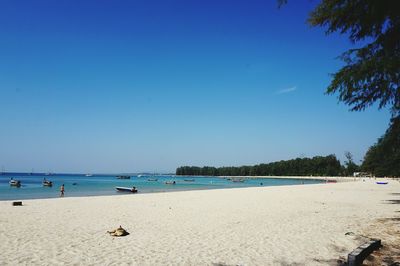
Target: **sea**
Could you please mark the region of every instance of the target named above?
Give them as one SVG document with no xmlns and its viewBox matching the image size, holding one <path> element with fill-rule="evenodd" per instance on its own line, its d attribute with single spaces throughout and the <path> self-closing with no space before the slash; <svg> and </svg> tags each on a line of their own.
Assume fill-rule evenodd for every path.
<svg viewBox="0 0 400 266">
<path fill-rule="evenodd" d="M 245 178 L 235 177 L 229 178 L 197 176 L 154 175 L 131 175 L 129 179 L 117 179 L 117 175 L 96 175 L 74 174 L 49 174 L 27 173 L 2 173 L 0 176 L 0 200 L 14 200 L 31 199 L 56 198 L 60 196 L 60 186 L 64 183 L 65 191 L 65 197 L 100 196 L 107 195 L 122 195 L 124 194 L 134 196 L 135 194 L 116 191 L 115 187 L 136 187 L 139 193 L 152 193 L 178 191 L 213 189 L 239 188 L 248 187 L 275 186 L 309 184 L 316 184 L 324 182 L 320 180 L 288 178 Z M 9 182 L 12 178 L 21 182 L 21 187 L 16 187 L 10 186 Z M 41 185 L 44 179 L 53 182 L 53 187 L 48 187 Z M 233 182 L 236 180 L 243 180 L 243 182 Z M 165 184 L 174 182 L 175 180 L 175 184 Z"/>
</svg>

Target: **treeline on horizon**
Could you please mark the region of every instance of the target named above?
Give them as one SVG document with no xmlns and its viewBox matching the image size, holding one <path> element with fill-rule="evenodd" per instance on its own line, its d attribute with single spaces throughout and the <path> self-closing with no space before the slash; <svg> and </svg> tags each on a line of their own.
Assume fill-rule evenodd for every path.
<svg viewBox="0 0 400 266">
<path fill-rule="evenodd" d="M 249 166 L 231 167 L 214 167 L 206 166 L 202 167 L 192 166 L 183 166 L 176 169 L 176 175 L 192 175 L 215 176 L 352 176 L 354 172 L 364 172 L 379 177 L 400 177 L 400 116 L 391 119 L 389 127 L 376 143 L 369 148 L 361 165 L 355 164 L 350 152 L 344 153 L 347 159 L 342 166 L 335 155 L 321 156 L 316 156 L 312 158 L 299 158 Z"/>
<path fill-rule="evenodd" d="M 298 158 L 290 160 L 285 160 L 263 164 L 260 164 L 252 166 L 228 167 L 214 167 L 206 166 L 202 167 L 192 166 L 183 166 L 176 169 L 176 175 L 190 175 L 213 176 L 290 176 L 330 176 L 349 175 L 345 167 L 340 164 L 340 162 L 335 155 L 330 155 L 326 156 L 316 156 L 312 158 Z"/>
<path fill-rule="evenodd" d="M 183 166 L 176 169 L 176 175 L 193 175 L 216 176 L 312 176 L 352 176 L 354 172 L 364 172 L 379 177 L 400 177 L 400 116 L 391 119 L 389 127 L 383 136 L 379 138 L 377 142 L 369 148 L 361 165 L 355 164 L 350 152 L 345 152 L 346 160 L 342 166 L 335 155 L 321 156 L 316 156 L 312 158 L 299 158 L 249 166 L 231 167 L 219 167 L 219 168 L 207 166 L 202 167 L 192 166 Z"/>
</svg>

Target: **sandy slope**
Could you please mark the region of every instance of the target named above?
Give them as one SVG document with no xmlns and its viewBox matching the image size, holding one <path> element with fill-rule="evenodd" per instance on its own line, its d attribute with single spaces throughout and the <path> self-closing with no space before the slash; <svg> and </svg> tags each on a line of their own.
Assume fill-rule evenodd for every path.
<svg viewBox="0 0 400 266">
<path fill-rule="evenodd" d="M 244 265 L 334 265 L 339 258 L 346 255 L 364 241 L 362 235 L 373 237 L 389 237 L 378 227 L 386 225 L 377 219 L 395 218 L 400 216 L 399 207 L 395 200 L 400 200 L 400 182 L 392 181 L 387 185 L 377 185 L 369 181 L 296 186 L 231 189 L 114 196 L 29 200 L 25 200 L 23 207 L 12 207 L 9 201 L 0 201 L 0 265 L 180 265 L 211 265 L 215 264 Z M 121 225 L 132 234 L 116 239 L 105 232 Z M 394 235 L 390 241 L 397 241 Z M 347 231 L 355 234 L 345 235 Z"/>
</svg>

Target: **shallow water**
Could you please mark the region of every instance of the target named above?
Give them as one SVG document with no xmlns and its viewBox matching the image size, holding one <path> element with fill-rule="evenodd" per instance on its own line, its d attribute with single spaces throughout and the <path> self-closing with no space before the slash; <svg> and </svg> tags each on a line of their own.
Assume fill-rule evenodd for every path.
<svg viewBox="0 0 400 266">
<path fill-rule="evenodd" d="M 91 176 L 79 175 L 52 175 L 48 176 L 37 174 L 30 175 L 26 174 L 4 174 L 0 176 L 0 200 L 36 199 L 41 198 L 52 198 L 59 197 L 59 188 L 63 183 L 65 186 L 65 197 L 89 196 L 108 195 L 117 195 L 124 194 L 115 190 L 115 186 L 128 187 L 136 187 L 140 193 L 147 193 L 171 191 L 199 190 L 204 189 L 237 188 L 244 187 L 267 186 L 293 185 L 304 184 L 314 184 L 323 182 L 318 180 L 288 179 L 268 178 L 247 179 L 243 182 L 235 182 L 222 178 L 215 177 L 181 176 L 171 176 L 167 175 L 157 176 L 131 176 L 131 179 L 117 179 L 115 175 L 95 175 Z M 21 181 L 21 187 L 11 187 L 9 184 L 10 178 Z M 53 187 L 42 187 L 43 178 L 53 182 Z M 176 181 L 175 185 L 164 184 L 169 181 Z M 185 181 L 185 179 L 194 179 L 194 181 Z M 147 179 L 157 179 L 157 181 L 150 181 Z"/>
</svg>

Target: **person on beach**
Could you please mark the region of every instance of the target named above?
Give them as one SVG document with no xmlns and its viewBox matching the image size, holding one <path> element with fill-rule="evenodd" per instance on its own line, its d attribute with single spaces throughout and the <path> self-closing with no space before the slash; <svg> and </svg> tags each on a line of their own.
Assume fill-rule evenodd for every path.
<svg viewBox="0 0 400 266">
<path fill-rule="evenodd" d="M 65 192 L 64 185 L 63 183 L 62 186 L 60 188 L 60 197 L 63 197 L 64 195 L 64 190 Z"/>
</svg>

